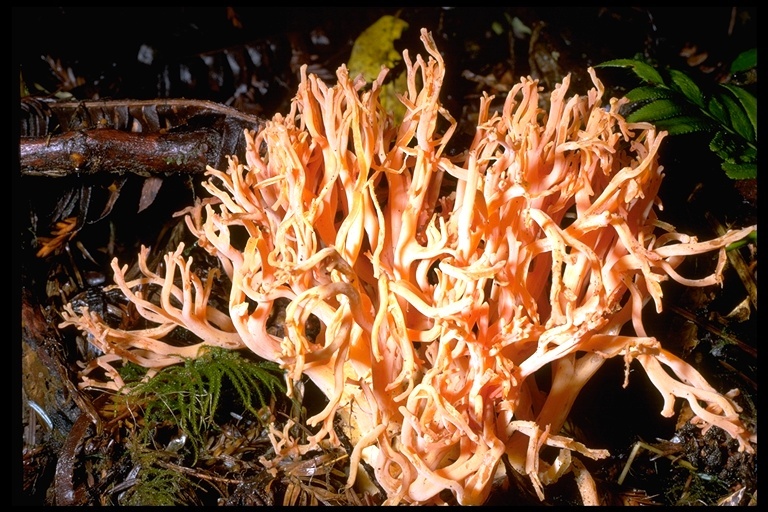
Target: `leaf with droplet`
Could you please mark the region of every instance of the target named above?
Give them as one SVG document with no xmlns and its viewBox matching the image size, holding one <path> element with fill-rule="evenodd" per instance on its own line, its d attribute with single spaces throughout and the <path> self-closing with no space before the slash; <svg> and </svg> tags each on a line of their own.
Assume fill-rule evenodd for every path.
<svg viewBox="0 0 768 512">
<path fill-rule="evenodd" d="M 730 73 L 741 73 L 757 67 L 757 48 L 753 48 L 743 52 L 737 56 L 731 64 L 730 69 Z"/>
</svg>

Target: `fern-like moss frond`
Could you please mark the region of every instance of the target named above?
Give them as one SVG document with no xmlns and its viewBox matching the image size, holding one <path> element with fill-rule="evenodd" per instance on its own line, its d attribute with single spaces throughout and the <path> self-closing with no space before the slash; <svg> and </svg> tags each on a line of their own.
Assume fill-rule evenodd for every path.
<svg viewBox="0 0 768 512">
<path fill-rule="evenodd" d="M 235 351 L 213 347 L 205 349 L 201 357 L 185 359 L 183 364 L 165 368 L 149 380 L 141 380 L 135 372 L 125 372 L 136 380 L 125 382 L 130 389 L 125 398 L 129 407 L 142 407 L 144 425 L 148 428 L 154 425 L 173 423 L 186 434 L 195 447 L 200 447 L 208 430 L 217 428 L 216 415 L 224 391 L 234 390 L 233 397 L 246 410 L 259 419 L 258 409 L 269 404 L 270 398 L 279 392 L 284 393 L 285 389 L 280 368 L 276 363 L 261 361 L 256 362 Z"/>
</svg>

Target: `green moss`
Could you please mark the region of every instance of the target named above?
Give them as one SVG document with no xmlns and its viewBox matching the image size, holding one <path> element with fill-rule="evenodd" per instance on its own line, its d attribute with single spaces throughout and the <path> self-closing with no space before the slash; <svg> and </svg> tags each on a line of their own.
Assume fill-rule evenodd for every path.
<svg viewBox="0 0 768 512">
<path fill-rule="evenodd" d="M 218 429 L 216 417 L 223 394 L 230 396 L 244 409 L 259 418 L 258 409 L 269 404 L 271 398 L 276 392 L 285 393 L 282 372 L 277 364 L 262 361 L 256 362 L 237 352 L 218 348 L 209 348 L 198 358 L 185 360 L 183 364 L 166 368 L 149 380 L 141 382 L 144 374 L 127 365 L 122 373 L 130 392 L 117 400 L 125 400 L 125 405 L 141 418 L 142 439 L 150 439 L 158 427 L 166 425 L 176 425 L 181 432 L 186 435 L 196 454 L 204 442 L 207 432 Z"/>
</svg>

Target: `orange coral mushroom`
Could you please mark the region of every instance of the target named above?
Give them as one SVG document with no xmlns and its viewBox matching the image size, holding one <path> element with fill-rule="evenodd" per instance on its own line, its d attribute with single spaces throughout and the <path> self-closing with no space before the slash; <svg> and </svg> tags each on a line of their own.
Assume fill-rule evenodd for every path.
<svg viewBox="0 0 768 512">
<path fill-rule="evenodd" d="M 125 281 L 125 269 L 113 263 L 117 284 L 157 329 L 134 334 L 101 327 L 89 313 L 66 309 L 64 321 L 88 332 L 106 355 L 83 371 L 84 383 L 97 364 L 110 369 L 117 356 L 155 368 L 171 364 L 197 347 L 172 348 L 161 341 L 170 326 L 186 327 L 208 344 L 246 348 L 285 367 L 289 381 L 308 375 L 328 397 L 327 407 L 308 421 L 319 430 L 302 446 L 287 433 L 273 430 L 277 458 L 313 449 L 320 443 L 338 444 L 332 420 L 340 414 L 355 445 L 349 484 L 354 484 L 357 463 L 368 460 L 390 503 L 442 503 L 441 492 L 448 489 L 462 505 L 483 503 L 505 453 L 514 469 L 529 476 L 542 499 L 545 486 L 573 469 L 587 503 L 595 501 L 594 483 L 576 456 L 599 458 L 608 455 L 558 434 L 580 390 L 608 358 L 638 359 L 664 398 L 663 415 L 670 415 L 676 398 L 687 400 L 700 422 L 723 428 L 750 452 L 756 439 L 742 426 L 735 401 L 711 388 L 700 374 L 645 333 L 639 313 L 650 299 L 662 310 L 662 281 L 669 277 L 695 287 L 721 281 L 724 247 L 755 229 L 750 226 L 702 244 L 656 219 L 657 194 L 663 173 L 656 154 L 665 135 L 646 124 L 629 124 L 619 115 L 620 99 L 603 106 L 603 86 L 590 70 L 595 87 L 585 96 L 568 96 L 569 78 L 552 91 L 548 112 L 540 108 L 538 82 L 525 77 L 510 90 L 501 112 L 491 112 L 491 97 L 483 97 L 475 137 L 466 153 L 450 157 L 446 151 L 456 124 L 439 100 L 445 65 L 429 33 L 421 31 L 429 60 L 403 53 L 409 83 L 401 99 L 408 112 L 397 126 L 378 101 L 385 71 L 369 86 L 339 68 L 337 85 L 329 86 L 302 69 L 301 83 L 289 114 L 276 116 L 258 133 L 247 132 L 246 165 L 233 156 L 226 172 L 211 169 L 206 188 L 214 198 L 187 210 L 187 224 L 204 248 L 219 258 L 232 286 L 227 314 L 205 305 L 209 287 L 196 277 L 178 251 L 165 258 L 165 277 L 146 269 L 147 251 L 139 254 L 143 279 Z M 706 280 L 687 280 L 674 271 L 686 255 L 720 250 L 720 264 Z M 289 299 L 282 339 L 266 331 L 270 312 L 278 298 Z M 162 303 L 152 305 L 133 289 L 150 282 L 162 288 Z M 538 389 L 533 376 L 544 367 L 551 368 L 552 384 L 548 394 Z M 305 324 L 311 314 L 322 324 L 316 339 L 307 334 Z M 544 445 L 558 448 L 560 456 L 550 464 L 539 456 Z M 232 229 L 247 233 L 245 244 L 233 244 Z M 631 322 L 637 336 L 619 334 Z M 173 284 L 178 269 L 183 288 Z M 441 184 L 453 190 L 441 196 Z"/>
</svg>

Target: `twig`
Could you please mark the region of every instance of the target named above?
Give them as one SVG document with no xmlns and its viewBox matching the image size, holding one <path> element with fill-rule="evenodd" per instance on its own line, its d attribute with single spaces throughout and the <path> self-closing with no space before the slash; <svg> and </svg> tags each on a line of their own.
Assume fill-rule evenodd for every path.
<svg viewBox="0 0 768 512">
<path fill-rule="evenodd" d="M 670 454 L 667 454 L 661 450 L 651 445 L 641 441 L 638 441 L 633 447 L 624 468 L 617 481 L 618 485 L 622 485 L 629 471 L 631 465 L 637 455 L 641 449 L 645 449 L 679 464 L 682 467 L 694 472 L 698 469 L 687 461 L 681 459 Z"/>
<path fill-rule="evenodd" d="M 754 309 L 757 310 L 757 286 L 752 273 L 743 258 L 740 252 L 736 250 L 726 252 L 730 263 L 739 276 L 749 296 Z M 705 216 L 707 220 L 716 232 L 718 236 L 722 236 L 727 231 L 723 225 L 709 212 L 705 212 Z"/>
<path fill-rule="evenodd" d="M 726 333 L 723 330 L 707 321 L 701 319 L 690 312 L 680 307 L 670 303 L 669 308 L 674 312 L 688 320 L 704 328 L 713 334 L 719 337 L 728 343 L 738 346 L 742 350 L 751 356 L 757 358 L 757 350 L 753 347 Z"/>
</svg>

